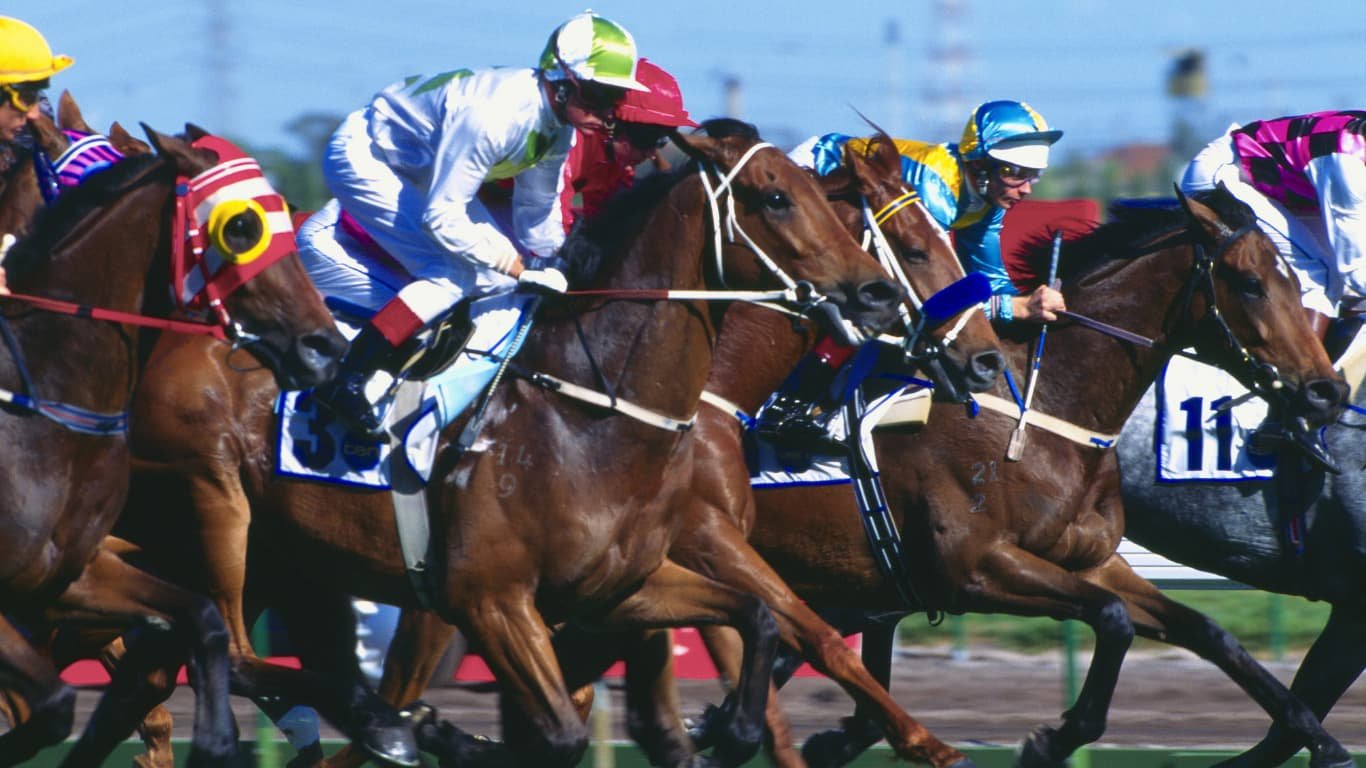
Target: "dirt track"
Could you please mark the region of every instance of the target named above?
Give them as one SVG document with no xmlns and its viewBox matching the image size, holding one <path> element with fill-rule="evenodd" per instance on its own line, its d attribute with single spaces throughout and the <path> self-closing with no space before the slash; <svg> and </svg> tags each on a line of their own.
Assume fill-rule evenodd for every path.
<svg viewBox="0 0 1366 768">
<path fill-rule="evenodd" d="M 893 694 L 907 710 L 939 736 L 952 743 L 1015 746 L 1036 724 L 1056 722 L 1064 706 L 1061 655 L 1029 656 L 979 650 L 960 662 L 937 650 L 902 649 L 896 663 Z M 1259 740 L 1268 722 L 1264 714 L 1213 666 L 1183 652 L 1131 654 L 1124 667 L 1103 744 L 1118 746 L 1156 746 L 1202 748 L 1240 748 Z M 830 726 L 853 709 L 848 699 L 837 686 L 824 679 L 797 679 L 783 691 L 784 705 L 799 739 Z M 456 688 L 430 690 L 427 698 L 445 718 L 472 732 L 497 735 L 494 704 L 489 695 Z M 1366 751 L 1366 681 L 1358 680 L 1325 723 L 1331 732 L 1352 751 Z M 715 681 L 680 681 L 680 694 L 686 714 L 698 713 L 705 702 L 719 700 Z M 171 700 L 180 738 L 190 721 L 191 694 L 183 688 Z M 239 700 L 236 711 L 243 738 L 252 738 L 257 715 L 249 703 Z M 612 691 L 615 738 L 626 738 L 621 725 L 621 693 Z M 1279 678 L 1288 682 L 1294 670 L 1294 661 L 1267 664 Z M 95 694 L 83 691 L 80 696 L 81 718 L 94 704 Z"/>
</svg>

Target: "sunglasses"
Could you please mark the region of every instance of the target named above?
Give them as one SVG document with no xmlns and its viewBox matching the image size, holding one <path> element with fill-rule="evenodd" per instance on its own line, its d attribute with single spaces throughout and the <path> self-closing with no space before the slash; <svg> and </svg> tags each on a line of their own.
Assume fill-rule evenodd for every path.
<svg viewBox="0 0 1366 768">
<path fill-rule="evenodd" d="M 996 163 L 997 173 L 1001 181 L 1009 187 L 1018 187 L 1038 181 L 1042 173 L 1042 169 L 1028 168 L 1008 163 Z"/>
<path fill-rule="evenodd" d="M 596 112 L 612 110 L 618 105 L 624 95 L 624 89 L 588 81 L 575 80 L 578 100 L 586 110 Z"/>
<path fill-rule="evenodd" d="M 17 110 L 21 112 L 28 112 L 40 103 L 43 97 L 44 86 L 36 83 L 22 83 L 20 84 L 12 84 L 0 85 L 0 89 L 8 96 L 9 103 Z"/>
<path fill-rule="evenodd" d="M 618 125 L 614 133 L 614 138 L 623 138 L 634 148 L 643 151 L 660 150 L 670 142 L 669 134 L 659 127 L 628 123 Z"/>
</svg>

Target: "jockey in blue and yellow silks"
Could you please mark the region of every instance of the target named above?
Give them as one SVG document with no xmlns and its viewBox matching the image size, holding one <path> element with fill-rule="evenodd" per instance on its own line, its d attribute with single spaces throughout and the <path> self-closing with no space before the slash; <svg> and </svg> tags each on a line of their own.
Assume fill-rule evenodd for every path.
<svg viewBox="0 0 1366 768">
<path fill-rule="evenodd" d="M 966 125 L 959 143 L 934 144 L 898 139 L 894 141 L 902 157 L 903 177 L 940 225 L 955 232 L 956 249 L 966 270 L 984 273 L 989 278 L 995 299 L 987 310 L 990 319 L 1008 322 L 1017 319 L 1052 320 L 1061 299 L 1050 287 L 1036 298 L 1003 299 L 1018 294 L 1004 267 L 1000 249 L 1000 233 L 1006 210 L 1031 193 L 1033 184 L 1047 165 L 1049 148 L 1063 132 L 1049 129 L 1043 118 L 1025 103 L 1014 101 L 991 101 L 976 107 Z M 869 140 L 833 133 L 807 140 L 789 154 L 795 161 L 826 175 L 843 164 L 846 147 L 860 152 Z"/>
<path fill-rule="evenodd" d="M 1063 132 L 1049 129 L 1043 117 L 1023 102 L 1003 100 L 983 103 L 972 112 L 958 144 L 893 140 L 901 156 L 902 176 L 938 224 L 954 232 L 956 250 L 966 270 L 984 274 L 990 281 L 993 296 L 985 310 L 989 319 L 1000 322 L 1056 320 L 1056 311 L 1066 309 L 1061 293 L 1046 284 L 1027 296 L 1020 296 L 1004 267 L 999 238 L 1006 211 L 1032 192 L 1032 184 L 1047 166 L 1049 150 Z M 854 351 L 825 337 L 798 366 L 759 417 L 755 432 L 773 441 L 819 453 L 842 453 L 845 446 L 829 440 L 823 418 L 813 415 L 840 366 Z M 793 160 L 825 176 L 844 164 L 846 151 L 863 151 L 870 140 L 833 133 L 809 139 L 788 153 Z"/>
</svg>

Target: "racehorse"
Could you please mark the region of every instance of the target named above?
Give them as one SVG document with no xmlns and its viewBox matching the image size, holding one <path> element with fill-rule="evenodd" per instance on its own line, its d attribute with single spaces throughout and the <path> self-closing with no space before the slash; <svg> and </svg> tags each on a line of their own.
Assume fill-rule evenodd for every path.
<svg viewBox="0 0 1366 768">
<path fill-rule="evenodd" d="M 782 316 L 754 306 L 736 305 L 729 308 L 706 387 L 708 407 L 700 410 L 695 430 L 698 444 L 690 489 L 678 509 L 683 525 L 668 554 L 673 561 L 764 599 L 778 618 L 782 639 L 876 713 L 880 728 L 901 757 L 938 766 L 971 764 L 960 752 L 942 743 L 893 702 L 883 686 L 875 683 L 836 633 L 804 605 L 769 566 L 756 559 L 744 540 L 754 512 L 741 425 L 734 412 L 754 413 L 811 344 L 809 334 Z M 950 241 L 923 206 L 911 199 L 902 179 L 900 159 L 890 138 L 872 141 L 868 155 L 853 155 L 848 168 L 821 180 L 846 227 L 856 235 L 881 218 L 875 243 L 884 237 L 896 253 L 912 293 L 923 299 L 965 276 Z M 671 662 L 672 643 L 646 637 L 613 643 L 598 634 L 576 638 L 570 628 L 559 633 L 556 644 L 572 684 L 592 680 L 626 648 L 639 660 L 627 665 L 633 681 L 628 690 L 633 697 L 653 685 L 650 696 L 672 698 L 671 681 L 636 673 Z M 387 657 L 380 693 L 393 704 L 410 703 L 420 695 L 453 630 L 428 616 L 405 610 Z M 987 390 L 1003 366 L 994 332 L 975 305 L 965 315 L 961 334 L 945 342 L 942 329 L 930 345 L 949 354 L 945 365 L 933 367 L 945 390 Z M 673 712 L 657 710 L 663 718 L 631 717 L 627 725 L 653 764 L 670 765 L 682 763 L 693 750 L 688 739 L 680 737 Z M 792 761 L 790 738 L 772 699 L 767 717 L 774 757 L 781 764 Z M 352 765 L 340 755 L 328 765 Z M 892 211 L 884 219 L 873 211 Z M 663 651 L 651 661 L 644 657 Z"/>
<path fill-rule="evenodd" d="M 190 651 L 190 671 L 198 692 L 192 762 L 217 765 L 230 758 L 236 740 L 227 697 L 226 635 L 222 620 L 210 602 L 127 565 L 104 542 L 128 490 L 127 406 L 141 367 L 136 325 L 222 334 L 266 363 L 282 387 L 298 388 L 324 381 L 332 374 L 345 344 L 293 254 L 292 231 L 281 231 L 263 211 L 272 193 L 251 161 L 238 157 L 231 179 L 251 179 L 248 194 L 230 179 L 207 181 L 240 153 L 224 141 L 195 133 L 188 140 L 147 131 L 158 154 L 116 164 L 43 210 L 6 260 L 10 288 L 19 294 L 4 301 L 3 327 L 9 354 L 0 374 L 8 404 L 0 422 L 7 435 L 5 484 L 9 503 L 0 531 L 8 557 L 0 579 L 0 681 L 18 725 L 0 737 L 0 762 L 21 761 L 67 736 L 72 725 L 74 694 L 19 629 L 39 639 L 56 626 L 80 625 L 136 631 L 130 636 L 129 665 L 112 681 L 83 735 L 66 756 L 66 764 L 96 765 L 129 730 L 119 731 L 117 711 L 127 705 L 128 687 L 144 670 Z M 37 197 L 37 179 L 27 170 L 6 184 L 4 215 L 27 216 L 22 204 Z M 207 307 L 211 322 L 146 318 L 169 314 L 173 294 L 184 307 Z M 177 202 L 177 191 L 188 192 L 188 200 L 228 205 L 213 225 L 204 221 L 205 212 Z M 263 243 L 255 267 L 213 271 L 209 261 L 230 264 Z M 193 277 L 197 272 L 212 289 L 183 291 L 170 276 Z M 213 249 L 205 249 L 202 230 L 212 230 Z M 42 120 L 48 140 L 57 135 L 50 121 Z"/>
<path fill-rule="evenodd" d="M 599 406 L 576 404 L 521 379 L 509 379 L 492 398 L 481 438 L 506 448 L 442 454 L 427 491 L 434 531 L 431 598 L 439 613 L 473 637 L 529 726 L 508 736 L 523 760 L 540 765 L 573 763 L 586 747 L 586 730 L 576 714 L 550 647 L 548 625 L 569 619 L 601 626 L 669 626 L 721 622 L 737 625 L 746 637 L 746 667 L 719 755 L 723 762 L 743 761 L 757 748 L 774 633 L 771 616 L 760 601 L 680 567 L 664 557 L 682 525 L 672 506 L 688 482 L 696 436 L 630 420 Z M 658 302 L 658 290 L 772 284 L 765 262 L 812 284 L 853 322 L 877 327 L 895 318 L 900 291 L 840 226 L 813 180 L 777 150 L 748 136 L 674 138 L 695 161 L 686 171 L 644 181 L 565 247 L 574 259 L 605 253 L 617 258 L 597 281 L 602 290 L 654 288 L 653 295 L 550 301 L 518 358 L 518 366 L 593 385 L 595 369 L 611 384 L 615 398 L 687 425 L 696 410 L 720 322 L 720 310 L 695 301 Z M 242 656 L 234 664 L 234 689 L 275 694 L 266 678 L 301 680 L 251 658 L 240 599 L 245 521 L 251 520 L 252 560 L 289 574 L 287 583 L 305 584 L 314 608 L 329 590 L 401 605 L 418 605 L 395 536 L 392 500 L 387 493 L 326 486 L 272 476 L 272 383 L 254 375 L 226 377 L 200 341 L 167 338 L 151 364 L 197 360 L 203 376 L 148 380 L 139 392 L 134 442 L 149 484 L 159 477 L 176 476 L 202 529 L 213 587 Z M 203 391 L 206 379 L 215 392 L 223 434 L 194 433 L 157 404 L 185 387 Z M 342 708 L 307 691 L 298 697 L 334 720 Z M 718 226 L 742 236 L 726 244 L 711 237 Z M 335 638 L 339 664 L 355 647 Z M 357 707 L 358 669 L 345 696 Z M 450 753 L 470 745 L 435 744 Z M 714 221 L 708 211 L 723 211 L 728 220 Z"/>
<path fill-rule="evenodd" d="M 1047 431 L 1030 420 L 1028 452 L 1021 462 L 1003 461 L 1003 452 L 1020 412 L 1007 391 L 997 389 L 998 411 L 935 407 L 923 429 L 893 428 L 874 433 L 882 483 L 902 537 L 914 589 L 910 602 L 883 576 L 871 554 L 850 489 L 834 485 L 756 489 L 757 514 L 750 541 L 796 591 L 847 631 L 865 631 L 865 663 L 886 681 L 894 620 L 912 611 L 994 612 L 1085 621 L 1096 634 L 1096 652 L 1079 696 L 1058 727 L 1042 726 L 1025 738 L 1018 765 L 1057 765 L 1080 746 L 1100 738 L 1120 665 L 1135 633 L 1190 649 L 1219 666 L 1313 754 L 1313 765 L 1350 765 L 1350 757 L 1303 706 L 1216 624 L 1165 596 L 1114 554 L 1125 523 L 1115 453 L 1107 447 L 1171 353 L 1188 346 L 1315 425 L 1333 421 L 1343 405 L 1345 386 L 1302 318 L 1294 283 L 1276 270 L 1276 250 L 1250 223 L 1248 214 L 1221 190 L 1205 200 L 1183 199 L 1183 212 L 1137 212 L 1061 248 L 1062 287 L 1069 308 L 1094 322 L 1055 324 L 1039 378 L 1034 410 L 1046 415 Z M 839 765 L 880 737 L 868 714 L 861 710 L 842 729 L 812 738 L 803 752 L 812 763 Z M 1024 370 L 1033 339 L 1013 330 L 1006 338 L 1014 371 Z M 1126 341 L 1096 332 L 1095 322 L 1130 332 Z M 1149 349 L 1133 340 L 1155 340 Z"/>
<path fill-rule="evenodd" d="M 1153 447 L 1156 407 L 1150 392 L 1126 424 L 1118 443 L 1123 501 L 1128 514 L 1126 536 L 1153 551 L 1208 572 L 1219 574 L 1257 589 L 1323 600 L 1332 606 L 1329 619 L 1299 667 L 1290 690 L 1305 701 L 1321 720 L 1366 668 L 1366 598 L 1360 586 L 1366 582 L 1366 479 L 1366 434 L 1359 410 L 1326 431 L 1327 446 L 1344 472 L 1326 476 L 1322 470 L 1301 468 L 1293 451 L 1280 455 L 1277 480 L 1173 485 L 1155 482 L 1156 462 Z M 1274 725 L 1262 742 L 1240 758 L 1238 765 L 1274 766 L 1283 764 L 1300 747 L 1285 730 Z M 1302 515 L 1305 523 L 1298 547 L 1287 533 L 1288 523 Z M 1366 406 L 1366 390 L 1357 390 L 1356 407 Z"/>
</svg>

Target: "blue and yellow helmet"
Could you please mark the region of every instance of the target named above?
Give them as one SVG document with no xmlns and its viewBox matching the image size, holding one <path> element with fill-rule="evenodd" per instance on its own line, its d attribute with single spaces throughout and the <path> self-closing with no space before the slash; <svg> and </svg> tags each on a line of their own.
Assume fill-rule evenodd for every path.
<svg viewBox="0 0 1366 768">
<path fill-rule="evenodd" d="M 960 155 L 967 160 L 977 160 L 987 157 L 1026 168 L 1042 169 L 1047 167 L 1050 146 L 1062 136 L 1062 130 L 1050 130 L 1044 118 L 1027 104 L 1017 101 L 1002 100 L 982 103 L 974 110 L 964 129 L 959 146 Z"/>
</svg>

